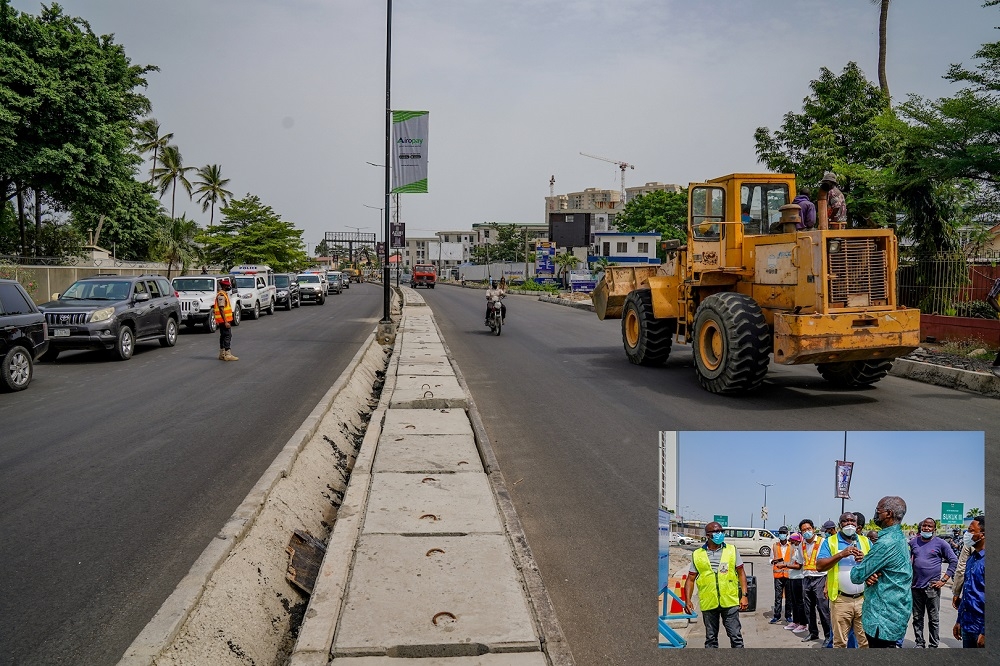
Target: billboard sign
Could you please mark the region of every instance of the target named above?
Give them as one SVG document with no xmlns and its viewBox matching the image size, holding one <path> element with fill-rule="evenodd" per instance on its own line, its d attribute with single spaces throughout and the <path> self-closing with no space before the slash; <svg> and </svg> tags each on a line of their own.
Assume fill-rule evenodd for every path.
<svg viewBox="0 0 1000 666">
<path fill-rule="evenodd" d="M 536 246 L 536 275 L 540 277 L 553 277 L 555 273 L 554 254 L 555 256 L 555 244 L 547 241 L 539 241 Z"/>
<path fill-rule="evenodd" d="M 390 223 L 390 247 L 394 249 L 405 248 L 405 223 Z"/>
<path fill-rule="evenodd" d="M 836 461 L 835 484 L 835 498 L 844 499 L 850 499 L 849 491 L 853 469 L 853 462 L 843 461 Z"/>
<path fill-rule="evenodd" d="M 429 111 L 393 111 L 393 165 L 392 178 L 393 182 L 392 193 L 428 193 L 428 173 L 427 164 Z"/>
</svg>

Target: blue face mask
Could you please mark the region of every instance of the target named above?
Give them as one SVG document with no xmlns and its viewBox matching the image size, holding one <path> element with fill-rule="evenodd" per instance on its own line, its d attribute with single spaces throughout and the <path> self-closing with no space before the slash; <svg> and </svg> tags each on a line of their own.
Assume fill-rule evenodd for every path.
<svg viewBox="0 0 1000 666">
<path fill-rule="evenodd" d="M 788 539 L 788 535 L 782 533 L 778 535 L 779 540 L 783 542 L 787 540 Z"/>
<path fill-rule="evenodd" d="M 713 543 L 719 545 L 723 544 L 725 537 L 725 533 L 712 533 L 712 539 Z"/>
<path fill-rule="evenodd" d="M 803 538 L 807 540 L 810 540 L 813 536 L 814 532 L 810 530 L 807 530 L 802 533 Z"/>
<path fill-rule="evenodd" d="M 927 539 L 928 540 L 932 538 L 934 533 L 933 532 L 929 532 L 921 531 L 920 535 L 923 539 Z"/>
</svg>

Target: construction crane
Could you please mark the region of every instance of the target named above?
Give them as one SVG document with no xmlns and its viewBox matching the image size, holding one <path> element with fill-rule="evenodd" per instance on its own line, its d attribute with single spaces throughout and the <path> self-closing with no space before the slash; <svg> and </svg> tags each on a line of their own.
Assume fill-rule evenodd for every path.
<svg viewBox="0 0 1000 666">
<path fill-rule="evenodd" d="M 552 175 L 549 182 L 550 188 L 550 197 L 554 197 L 554 191 L 555 179 L 554 175 Z"/>
<path fill-rule="evenodd" d="M 621 172 L 621 198 L 620 205 L 624 206 L 625 202 L 625 183 L 624 181 L 626 169 L 634 169 L 635 166 L 626 162 L 602 157 L 581 152 L 580 155 L 607 162 L 612 163 L 617 165 Z"/>
</svg>

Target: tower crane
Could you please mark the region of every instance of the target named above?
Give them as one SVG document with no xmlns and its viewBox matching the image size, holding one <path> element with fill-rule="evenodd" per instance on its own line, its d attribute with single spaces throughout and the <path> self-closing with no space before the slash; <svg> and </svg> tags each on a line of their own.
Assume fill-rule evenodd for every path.
<svg viewBox="0 0 1000 666">
<path fill-rule="evenodd" d="M 611 163 L 616 164 L 621 171 L 621 198 L 620 205 L 624 206 L 625 202 L 625 185 L 624 181 L 626 169 L 634 169 L 635 166 L 624 161 L 616 160 L 580 152 L 580 155 L 600 160 Z"/>
</svg>

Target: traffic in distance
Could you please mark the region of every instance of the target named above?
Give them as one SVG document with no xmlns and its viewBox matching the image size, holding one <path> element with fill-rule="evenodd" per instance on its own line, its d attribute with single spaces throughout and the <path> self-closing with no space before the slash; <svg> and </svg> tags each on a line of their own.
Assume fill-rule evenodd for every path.
<svg viewBox="0 0 1000 666">
<path fill-rule="evenodd" d="M 35 362 L 55 361 L 62 352 L 73 350 L 102 350 L 110 359 L 125 361 L 131 358 L 138 343 L 157 342 L 164 347 L 175 346 L 181 326 L 213 334 L 221 326 L 215 305 L 218 292 L 227 290 L 232 312 L 225 320 L 238 327 L 245 318 L 258 319 L 263 314 L 273 315 L 277 309 L 291 310 L 305 303 L 324 305 L 328 296 L 342 293 L 351 281 L 363 282 L 363 274 L 353 269 L 338 271 L 311 270 L 300 273 L 276 273 L 267 265 L 244 265 L 235 267 L 226 275 L 184 275 L 169 280 L 161 275 L 138 275 L 100 274 L 79 279 L 49 301 L 36 306 L 21 284 L 13 280 L 0 280 L 0 391 L 19 391 L 29 387 Z"/>
</svg>

